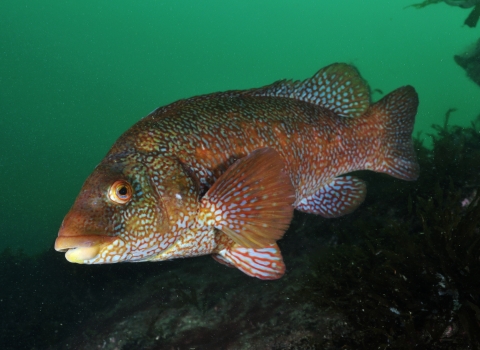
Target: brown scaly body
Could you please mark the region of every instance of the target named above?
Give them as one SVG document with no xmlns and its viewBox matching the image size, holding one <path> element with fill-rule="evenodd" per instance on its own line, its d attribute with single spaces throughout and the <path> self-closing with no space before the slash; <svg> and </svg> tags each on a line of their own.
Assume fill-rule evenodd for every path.
<svg viewBox="0 0 480 350">
<path fill-rule="evenodd" d="M 340 175 L 365 169 L 387 173 L 408 180 L 416 179 L 418 170 L 411 142 L 411 134 L 418 101 L 413 88 L 405 86 L 370 107 L 368 88 L 352 67 L 338 63 L 320 71 L 313 78 L 302 82 L 281 81 L 260 89 L 219 93 L 182 100 L 158 109 L 137 123 L 116 142 L 101 164 L 86 182 L 74 206 L 62 225 L 56 245 L 57 250 L 67 251 L 67 259 L 74 262 L 91 263 L 164 260 L 172 258 L 211 254 L 220 262 L 237 267 L 247 274 L 264 279 L 279 278 L 285 270 L 276 241 L 280 238 L 291 220 L 293 208 L 327 217 L 336 217 L 353 211 L 365 198 L 365 184 L 357 178 Z"/>
</svg>

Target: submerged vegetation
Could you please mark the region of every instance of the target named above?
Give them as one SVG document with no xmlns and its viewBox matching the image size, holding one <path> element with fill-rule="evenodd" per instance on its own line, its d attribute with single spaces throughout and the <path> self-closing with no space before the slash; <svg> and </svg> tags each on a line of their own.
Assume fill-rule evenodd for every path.
<svg viewBox="0 0 480 350">
<path fill-rule="evenodd" d="M 480 349 L 480 139 L 479 122 L 465 128 L 448 125 L 454 110 L 449 110 L 442 126 L 433 126 L 432 147 L 425 147 L 417 136 L 415 146 L 421 168 L 420 178 L 413 182 L 400 181 L 384 175 L 365 172 L 357 174 L 369 183 L 367 200 L 356 212 L 340 219 L 324 219 L 299 213 L 285 239 L 279 242 L 290 269 L 284 278 L 273 282 L 257 281 L 205 258 L 159 263 L 81 266 L 64 262 L 64 257 L 52 251 L 33 257 L 7 250 L 0 254 L 0 349 L 90 348 L 95 344 L 105 349 L 236 348 L 239 343 L 247 349 Z"/>
<path fill-rule="evenodd" d="M 382 186 L 363 213 L 352 216 L 332 225 L 332 229 L 339 238 L 339 244 L 331 248 L 313 262 L 315 278 L 306 283 L 302 295 L 312 295 L 317 305 L 333 309 L 346 315 L 349 321 L 351 332 L 348 337 L 343 333 L 334 338 L 334 343 L 343 348 L 360 349 L 386 348 L 399 349 L 430 348 L 435 349 L 480 349 L 480 192 L 480 134 L 475 123 L 471 128 L 449 127 L 448 121 L 452 110 L 447 113 L 444 126 L 434 126 L 433 149 L 426 149 L 418 140 L 416 146 L 421 166 L 421 175 L 418 181 L 411 183 L 396 182 L 392 188 Z M 381 176 L 367 174 L 376 184 Z"/>
</svg>

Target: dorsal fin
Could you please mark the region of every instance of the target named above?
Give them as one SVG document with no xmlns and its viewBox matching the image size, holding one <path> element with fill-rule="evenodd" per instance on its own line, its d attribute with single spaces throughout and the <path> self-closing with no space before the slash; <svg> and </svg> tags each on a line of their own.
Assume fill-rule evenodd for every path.
<svg viewBox="0 0 480 350">
<path fill-rule="evenodd" d="M 370 102 L 370 98 L 369 89 L 367 85 L 353 66 L 343 63 L 335 63 L 324 68 L 319 71 L 311 78 L 301 81 L 281 80 L 267 86 L 246 92 L 247 94 L 255 96 L 266 96 L 292 98 L 319 105 L 330 110 L 343 117 L 357 117 L 361 115 L 369 108 Z"/>
</svg>

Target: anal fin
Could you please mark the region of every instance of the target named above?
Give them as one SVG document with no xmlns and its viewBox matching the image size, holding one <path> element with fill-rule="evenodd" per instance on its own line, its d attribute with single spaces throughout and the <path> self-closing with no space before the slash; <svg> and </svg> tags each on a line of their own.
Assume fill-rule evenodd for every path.
<svg viewBox="0 0 480 350">
<path fill-rule="evenodd" d="M 338 217 L 352 212 L 364 201 L 366 194 L 366 185 L 364 181 L 353 176 L 336 177 L 329 183 L 325 185 L 312 195 L 308 197 L 301 199 L 295 207 L 299 211 L 316 214 L 328 218 Z"/>
<path fill-rule="evenodd" d="M 280 250 L 277 244 L 272 244 L 263 248 L 245 248 L 236 244 L 231 247 L 221 250 L 218 254 L 213 256 L 214 259 L 228 266 L 232 266 L 237 268 L 246 274 L 263 280 L 272 280 L 281 278 L 285 272 L 285 267 Z"/>
</svg>

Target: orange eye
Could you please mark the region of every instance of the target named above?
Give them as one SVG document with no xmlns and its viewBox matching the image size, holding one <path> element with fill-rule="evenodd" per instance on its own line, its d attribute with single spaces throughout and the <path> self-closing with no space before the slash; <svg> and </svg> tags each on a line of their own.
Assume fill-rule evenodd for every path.
<svg viewBox="0 0 480 350">
<path fill-rule="evenodd" d="M 120 204 L 125 204 L 131 200 L 133 192 L 131 185 L 127 182 L 123 180 L 119 180 L 119 181 L 114 182 L 111 186 L 109 190 L 109 198 L 113 201 Z"/>
</svg>

